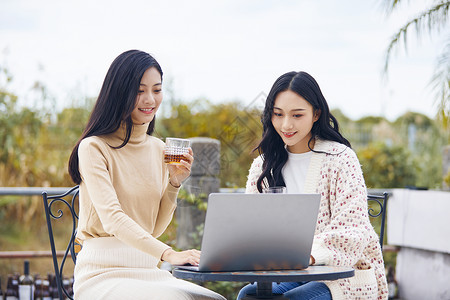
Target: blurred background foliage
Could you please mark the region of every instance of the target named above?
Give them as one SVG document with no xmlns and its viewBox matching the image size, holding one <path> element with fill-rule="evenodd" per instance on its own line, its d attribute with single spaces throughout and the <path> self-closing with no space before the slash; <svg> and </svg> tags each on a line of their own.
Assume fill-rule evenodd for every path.
<svg viewBox="0 0 450 300">
<path fill-rule="evenodd" d="M 20 105 L 16 95 L 8 91 L 8 83 L 13 79 L 9 72 L 0 66 L 0 156 L 0 186 L 71 186 L 72 183 L 67 173 L 67 160 L 87 121 L 95 99 L 89 98 L 84 99 L 59 111 L 55 110 L 54 100 L 39 82 L 33 87 L 35 103 Z M 392 122 L 380 116 L 368 116 L 354 121 L 345 115 L 338 109 L 331 111 L 338 119 L 341 131 L 351 142 L 360 159 L 369 187 L 376 188 L 415 186 L 430 188 L 440 188 L 442 181 L 442 147 L 448 143 L 448 133 L 439 123 L 420 113 L 408 112 Z M 257 154 L 253 150 L 257 145 L 261 136 L 262 128 L 259 120 L 261 108 L 256 105 L 243 106 L 239 101 L 216 104 L 204 99 L 200 99 L 189 102 L 173 99 L 169 92 L 158 116 L 154 135 L 164 140 L 168 136 L 184 137 L 209 137 L 217 139 L 221 142 L 221 158 L 222 167 L 220 177 L 222 187 L 244 187 L 250 163 Z"/>
<path fill-rule="evenodd" d="M 19 98 L 7 89 L 13 75 L 0 65 L 0 187 L 71 187 L 73 183 L 67 173 L 67 162 L 73 146 L 78 140 L 87 121 L 95 99 L 91 98 L 79 99 L 72 104 L 58 111 L 53 98 L 42 84 L 36 83 L 32 88 L 34 103 L 20 104 Z M 420 113 L 408 112 L 392 122 L 380 116 L 368 116 L 355 121 L 347 117 L 338 109 L 332 111 L 338 120 L 342 132 L 350 141 L 360 160 L 368 188 L 394 188 L 415 187 L 440 189 L 444 176 L 442 172 L 442 148 L 449 143 L 449 134 L 442 124 Z M 244 187 L 251 162 L 257 154 L 253 150 L 258 144 L 262 131 L 260 122 L 261 102 L 245 106 L 238 101 L 218 104 L 202 99 L 186 102 L 174 98 L 169 87 L 158 116 L 154 135 L 162 139 L 169 136 L 186 138 L 193 137 L 211 137 L 221 141 L 221 187 Z M 48 250 L 48 239 L 40 196 L 1 196 L 0 201 L 0 251 L 13 250 Z M 0 259 L 0 275 L 22 271 L 22 262 L 16 264 Z M 174 240 L 176 225 L 174 221 L 162 238 L 169 242 Z M 42 265 L 41 275 L 51 270 L 51 262 L 37 263 Z"/>
<path fill-rule="evenodd" d="M 73 146 L 78 139 L 87 121 L 95 99 L 86 98 L 56 112 L 54 100 L 45 87 L 38 83 L 32 87 L 34 102 L 26 106 L 20 105 L 16 95 L 7 90 L 12 77 L 7 69 L 0 67 L 0 186 L 73 186 L 67 171 L 67 161 Z M 367 116 L 355 121 L 347 117 L 338 109 L 332 111 L 338 120 L 342 132 L 351 142 L 360 159 L 368 188 L 400 188 L 412 186 L 434 189 L 441 187 L 444 176 L 442 172 L 442 147 L 448 143 L 448 133 L 440 123 L 420 113 L 408 112 L 392 122 L 380 116 Z M 221 187 L 244 187 L 249 167 L 257 153 L 253 151 L 260 139 L 262 130 L 260 122 L 261 102 L 245 107 L 238 101 L 216 104 L 202 98 L 189 102 L 177 100 L 170 91 L 166 96 L 157 119 L 155 135 L 162 139 L 168 136 L 173 136 L 186 138 L 202 136 L 218 139 L 221 143 Z M 6 217 L 22 220 L 29 225 L 34 214 L 30 212 L 30 199 L 13 201 L 9 197 L 0 197 L 0 220 L 4 221 Z"/>
</svg>

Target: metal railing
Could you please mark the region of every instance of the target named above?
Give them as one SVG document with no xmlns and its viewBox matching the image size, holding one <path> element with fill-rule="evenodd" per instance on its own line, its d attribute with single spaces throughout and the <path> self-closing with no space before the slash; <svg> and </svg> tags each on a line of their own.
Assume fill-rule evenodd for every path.
<svg viewBox="0 0 450 300">
<path fill-rule="evenodd" d="M 61 194 L 71 188 L 69 187 L 0 187 L 0 196 L 14 196 L 12 195 L 21 196 L 28 196 L 37 195 L 41 196 L 43 191 L 47 191 L 48 194 Z"/>
<path fill-rule="evenodd" d="M 53 195 L 62 194 L 72 187 L 0 187 L 0 196 L 32 196 L 36 195 L 41 196 L 43 191 L 46 191 L 49 195 Z M 52 256 L 51 251 L 0 251 L 0 259 L 10 259 L 43 258 L 51 258 Z M 220 189 L 220 192 L 235 192 L 242 193 L 246 190 L 242 188 L 237 189 Z M 378 194 L 382 195 L 385 190 L 377 189 L 371 189 L 367 191 L 371 194 Z M 385 251 L 396 251 L 396 247 L 386 246 Z M 61 258 L 64 254 L 64 251 L 57 251 L 57 255 Z"/>
<path fill-rule="evenodd" d="M 67 191 L 71 187 L 0 187 L 0 196 L 36 196 L 34 195 L 42 196 L 42 192 L 46 191 L 50 195 L 54 195 L 61 194 Z M 53 253 L 49 250 L 50 251 L 0 251 L 0 259 L 17 259 L 40 258 L 51 258 Z M 65 251 L 57 251 L 57 256 L 60 257 L 64 256 Z"/>
</svg>

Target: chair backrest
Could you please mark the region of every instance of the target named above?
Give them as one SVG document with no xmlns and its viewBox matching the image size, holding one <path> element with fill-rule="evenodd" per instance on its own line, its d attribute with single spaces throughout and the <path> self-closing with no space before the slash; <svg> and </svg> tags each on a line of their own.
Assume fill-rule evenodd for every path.
<svg viewBox="0 0 450 300">
<path fill-rule="evenodd" d="M 379 206 L 379 209 L 375 209 L 375 210 L 371 207 L 369 207 L 368 212 L 369 216 L 375 218 L 381 216 L 381 225 L 379 239 L 381 249 L 383 248 L 384 240 L 385 225 L 386 219 L 386 213 L 387 203 L 389 196 L 388 192 L 385 192 L 381 195 L 368 195 L 368 201 L 372 201 L 372 203 L 377 203 L 375 204 Z"/>
<path fill-rule="evenodd" d="M 78 215 L 76 210 L 79 191 L 79 187 L 75 186 L 64 193 L 59 195 L 48 195 L 45 190 L 42 194 L 50 243 L 55 274 L 59 297 L 62 300 L 68 298 L 73 300 L 71 293 L 67 291 L 63 284 L 63 271 L 67 256 L 70 254 L 74 264 L 76 263 L 76 247 L 79 246 L 75 241 L 78 219 Z M 58 257 L 55 242 L 52 224 L 54 221 L 58 221 L 70 219 L 71 217 L 72 228 L 64 254 L 59 266 L 58 263 Z M 71 213 L 65 218 L 63 218 L 63 210 L 66 206 Z"/>
</svg>

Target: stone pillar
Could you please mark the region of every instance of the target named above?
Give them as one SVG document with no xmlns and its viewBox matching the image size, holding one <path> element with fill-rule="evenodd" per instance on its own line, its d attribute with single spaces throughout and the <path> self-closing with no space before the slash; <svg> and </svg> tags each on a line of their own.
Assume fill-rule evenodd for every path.
<svg viewBox="0 0 450 300">
<path fill-rule="evenodd" d="M 211 193 L 218 192 L 220 187 L 220 180 L 218 176 L 220 172 L 220 141 L 210 138 L 200 137 L 190 138 L 192 148 L 194 155 L 194 161 L 191 171 L 191 175 L 183 184 L 182 188 L 188 193 L 197 196 L 205 195 L 207 202 L 207 196 Z M 205 218 L 205 211 L 200 210 L 195 206 L 179 198 L 178 206 L 176 211 L 177 231 L 176 246 L 181 249 L 199 248 L 201 243 L 201 239 L 203 232 L 203 226 Z"/>
<path fill-rule="evenodd" d="M 445 191 L 394 189 L 393 193 L 388 202 L 387 215 L 387 232 L 388 244 L 400 247 L 397 257 L 397 262 L 395 272 L 398 284 L 400 298 L 409 300 L 422 299 L 432 300 L 449 299 L 450 293 L 449 277 L 450 269 L 450 230 L 448 224 L 448 211 L 450 211 L 450 193 Z"/>
</svg>

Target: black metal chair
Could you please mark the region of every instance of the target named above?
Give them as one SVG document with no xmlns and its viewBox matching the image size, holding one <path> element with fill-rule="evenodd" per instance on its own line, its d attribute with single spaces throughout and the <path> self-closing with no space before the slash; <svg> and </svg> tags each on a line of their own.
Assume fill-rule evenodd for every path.
<svg viewBox="0 0 450 300">
<path fill-rule="evenodd" d="M 375 210 L 371 207 L 369 207 L 368 212 L 369 216 L 373 218 L 378 218 L 381 214 L 381 225 L 379 237 L 379 241 L 380 243 L 381 249 L 383 249 L 384 239 L 385 226 L 386 218 L 386 213 L 387 203 L 389 196 L 388 192 L 385 192 L 381 195 L 368 195 L 368 201 L 374 201 L 371 203 L 377 203 L 375 204 L 379 206 L 379 210 Z"/>
<path fill-rule="evenodd" d="M 59 195 L 53 195 L 49 196 L 45 190 L 42 194 L 43 200 L 49 236 L 56 281 L 60 300 L 63 300 L 67 298 L 73 299 L 71 292 L 67 291 L 63 284 L 63 271 L 66 260 L 69 254 L 76 265 L 76 255 L 80 250 L 76 251 L 77 247 L 82 247 L 75 241 L 78 220 L 78 216 L 76 207 L 78 199 L 79 187 L 75 186 L 64 193 Z M 69 209 L 72 225 L 71 235 L 62 259 L 60 264 L 58 267 L 58 257 L 55 245 L 55 243 L 52 222 L 58 220 L 62 220 L 64 205 Z M 66 218 L 63 220 L 67 220 L 70 218 Z"/>
</svg>

